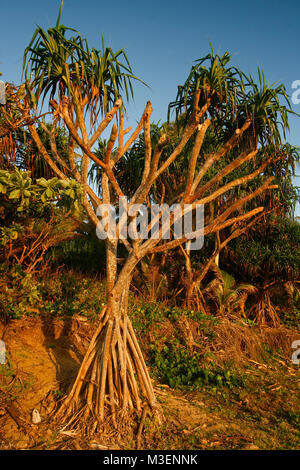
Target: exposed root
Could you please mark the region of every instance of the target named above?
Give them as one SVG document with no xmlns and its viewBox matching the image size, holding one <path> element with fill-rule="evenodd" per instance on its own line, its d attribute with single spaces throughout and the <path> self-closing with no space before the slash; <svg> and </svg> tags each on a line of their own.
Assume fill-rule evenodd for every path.
<svg viewBox="0 0 300 470">
<path fill-rule="evenodd" d="M 137 436 L 137 450 L 139 450 L 141 446 L 141 441 L 142 433 L 145 421 L 147 414 L 147 410 L 146 407 L 143 411 L 142 415 L 138 429 Z"/>
<path fill-rule="evenodd" d="M 163 417 L 162 412 L 156 400 L 148 371 L 134 331 L 127 314 L 123 315 L 123 319 L 112 315 L 108 308 L 102 310 L 100 322 L 88 348 L 74 384 L 68 396 L 64 398 L 56 416 L 64 425 L 64 429 L 76 429 L 85 426 L 93 433 L 109 420 L 114 428 L 119 428 L 126 417 L 133 414 L 141 416 L 146 406 L 161 421 Z"/>
<path fill-rule="evenodd" d="M 259 326 L 263 326 L 267 325 L 272 326 L 275 328 L 278 328 L 280 324 L 280 319 L 278 314 L 274 306 L 271 301 L 270 295 L 266 290 L 262 296 L 259 300 L 249 311 L 248 316 L 251 317 L 252 315 L 257 322 Z"/>
</svg>

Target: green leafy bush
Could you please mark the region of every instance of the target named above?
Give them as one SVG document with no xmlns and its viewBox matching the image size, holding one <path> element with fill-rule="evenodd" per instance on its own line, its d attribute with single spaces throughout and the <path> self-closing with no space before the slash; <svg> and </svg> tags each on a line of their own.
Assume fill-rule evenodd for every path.
<svg viewBox="0 0 300 470">
<path fill-rule="evenodd" d="M 0 315 L 4 320 L 21 318 L 25 314 L 35 314 L 39 313 L 39 309 L 41 298 L 38 287 L 38 282 L 29 274 L 24 272 L 21 266 L 17 265 L 9 269 L 6 265 L 2 264 L 0 267 Z"/>
<path fill-rule="evenodd" d="M 5 246 L 12 240 L 16 240 L 22 232 L 22 226 L 29 217 L 45 217 L 51 213 L 58 212 L 79 212 L 79 205 L 81 198 L 81 188 L 78 182 L 61 180 L 55 177 L 49 180 L 42 178 L 38 179 L 36 183 L 33 183 L 29 171 L 22 171 L 15 167 L 14 171 L 0 170 L 0 216 L 1 220 L 0 241 L 0 245 Z"/>
<path fill-rule="evenodd" d="M 80 185 L 74 181 L 66 181 L 55 178 L 48 180 L 41 178 L 34 184 L 28 171 L 22 171 L 16 168 L 14 171 L 0 170 L 0 260 L 12 263 L 17 263 L 23 266 L 27 272 L 33 272 L 43 261 L 48 248 L 66 239 L 75 237 L 74 230 L 81 220 L 80 206 L 81 190 Z"/>
<path fill-rule="evenodd" d="M 53 316 L 57 316 L 61 317 L 66 316 L 71 317 L 76 314 L 88 317 L 92 320 L 96 318 L 100 313 L 104 305 L 105 299 L 105 284 L 99 281 L 99 279 L 87 278 L 76 272 L 70 270 L 56 273 L 56 276 L 45 276 L 40 280 L 39 289 L 44 313 Z"/>
<path fill-rule="evenodd" d="M 177 341 L 173 341 L 160 347 L 159 343 L 152 344 L 150 347 L 150 359 L 152 367 L 156 374 L 163 382 L 174 388 L 188 387 L 192 389 L 201 389 L 204 385 L 215 386 L 231 386 L 240 384 L 237 375 L 228 370 L 225 370 L 215 366 L 211 363 L 205 366 L 203 364 L 203 359 L 201 355 L 195 351 L 191 354 L 185 346 Z"/>
</svg>

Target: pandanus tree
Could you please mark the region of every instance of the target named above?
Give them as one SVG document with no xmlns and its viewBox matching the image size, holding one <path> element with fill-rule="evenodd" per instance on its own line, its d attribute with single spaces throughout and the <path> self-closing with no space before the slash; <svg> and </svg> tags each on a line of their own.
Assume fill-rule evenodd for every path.
<svg viewBox="0 0 300 470">
<path fill-rule="evenodd" d="M 177 119 L 187 113 L 196 89 L 212 89 L 212 111 L 215 115 L 209 130 L 213 138 L 205 140 L 201 150 L 207 155 L 215 152 L 228 140 L 235 126 L 239 127 L 250 118 L 251 123 L 235 146 L 228 151 L 225 158 L 217 160 L 203 178 L 203 191 L 214 183 L 215 188 L 221 188 L 236 180 L 245 178 L 256 166 L 263 167 L 256 175 L 245 183 L 234 185 L 222 198 L 210 202 L 207 215 L 214 218 L 227 206 L 232 204 L 248 193 L 260 187 L 266 177 L 273 176 L 278 186 L 277 191 L 264 192 L 247 203 L 242 210 L 248 210 L 262 204 L 267 210 L 280 210 L 283 200 L 293 193 L 290 176 L 298 157 L 296 149 L 291 146 L 282 144 L 289 126 L 288 116 L 292 111 L 284 84 L 267 84 L 263 71 L 258 69 L 258 85 L 251 75 L 247 77 L 244 73 L 230 65 L 230 56 L 227 52 L 222 57 L 212 51 L 207 56 L 196 61 L 184 85 L 179 87 L 176 100 L 169 105 L 169 113 L 175 109 Z M 253 226 L 254 220 L 243 226 L 239 223 L 238 231 L 234 232 L 235 225 L 216 233 L 215 250 L 198 273 L 193 273 L 189 250 L 184 251 L 188 278 L 187 301 L 190 306 L 194 291 L 199 291 L 199 285 L 215 262 L 219 262 L 219 254 L 232 240 Z M 234 165 L 239 154 L 241 162 L 233 171 L 227 172 L 228 165 Z M 264 218 L 262 213 L 257 220 Z"/>
<path fill-rule="evenodd" d="M 287 311 L 296 317 L 298 313 L 293 302 L 293 293 L 297 291 L 299 283 L 300 256 L 299 249 L 300 225 L 287 216 L 270 213 L 267 220 L 261 220 L 257 227 L 253 228 L 231 244 L 224 254 L 224 267 L 230 267 L 232 273 L 241 282 L 247 281 L 251 283 L 253 290 L 248 290 L 244 297 L 244 305 L 247 301 L 245 315 L 255 320 L 261 325 L 270 324 L 276 327 L 285 316 Z"/>
<path fill-rule="evenodd" d="M 37 131 L 37 124 L 34 120 L 27 127 L 41 155 L 60 179 L 78 181 L 82 187 L 82 203 L 91 221 L 99 230 L 100 218 L 107 222 L 108 207 L 115 206 L 120 197 L 127 208 L 128 217 L 114 216 L 115 230 L 106 230 L 106 256 L 107 302 L 98 320 L 98 324 L 71 390 L 62 402 L 57 415 L 71 427 L 89 425 L 94 430 L 103 424 L 105 418 L 117 426 L 130 413 L 145 414 L 148 408 L 161 419 L 162 415 L 154 394 L 153 387 L 137 338 L 127 313 L 128 297 L 132 275 L 139 262 L 148 254 L 164 252 L 183 245 L 191 238 L 199 238 L 199 233 L 183 232 L 177 237 L 173 229 L 185 216 L 205 204 L 220 200 L 231 189 L 251 181 L 270 164 L 269 158 L 255 166 L 256 149 L 239 155 L 224 166 L 223 170 L 209 180 L 205 179 L 213 165 L 222 159 L 239 144 L 243 135 L 253 124 L 253 117 L 249 114 L 238 115 L 231 113 L 230 127 L 231 133 L 215 151 L 204 157 L 200 152 L 208 129 L 224 117 L 224 123 L 229 122 L 226 110 L 234 96 L 227 90 L 233 81 L 231 70 L 227 71 L 212 83 L 205 81 L 190 93 L 186 109 L 186 120 L 179 140 L 169 153 L 165 152 L 169 142 L 169 136 L 163 131 L 153 146 L 151 140 L 151 120 L 152 106 L 149 101 L 135 129 L 124 129 L 124 101 L 129 97 L 132 82 L 135 78 L 123 51 L 114 52 L 108 48 L 90 50 L 86 42 L 75 32 L 60 25 L 60 16 L 56 26 L 46 32 L 39 27 L 25 53 L 24 67 L 27 93 L 17 104 L 24 118 L 37 117 L 37 107 L 49 97 L 50 110 L 48 117 L 51 130 L 50 143 L 51 151 L 44 146 Z M 141 214 L 151 205 L 151 192 L 157 181 L 173 167 L 188 145 L 192 147 L 183 186 L 175 197 L 180 211 L 170 213 L 170 234 L 161 210 L 146 226 L 146 232 L 140 233 L 138 229 Z M 246 194 L 223 208 L 216 216 L 205 223 L 203 229 L 204 235 L 216 233 L 227 227 L 255 218 L 264 210 L 262 206 L 246 211 L 241 211 L 250 200 L 273 188 L 271 176 L 254 191 Z M 144 135 L 143 168 L 134 192 L 128 195 L 122 186 L 118 165 L 123 158 L 126 167 L 126 154 L 142 131 Z M 63 160 L 56 145 L 56 129 L 61 123 L 65 126 L 69 141 L 67 159 Z M 222 186 L 215 186 L 225 177 L 251 158 L 254 166 L 249 173 Z M 100 187 L 98 194 L 88 182 L 89 168 L 95 164 L 101 170 L 98 179 Z M 93 146 L 110 126 L 110 132 L 105 151 L 98 155 Z M 118 246 L 125 245 L 127 256 L 120 267 L 117 263 Z M 81 165 L 75 165 L 74 155 L 75 144 L 81 151 Z M 68 39 L 67 34 L 74 34 Z"/>
<path fill-rule="evenodd" d="M 281 126 L 284 134 L 288 127 L 288 114 L 291 110 L 284 85 L 267 85 L 263 72 L 258 71 L 259 84 L 255 83 L 252 77 L 247 78 L 242 72 L 231 66 L 229 53 L 219 56 L 213 52 L 195 62 L 184 85 L 179 87 L 176 100 L 169 105 L 169 118 L 173 109 L 175 113 L 175 122 L 168 122 L 159 127 L 153 124 L 151 128 L 151 139 L 153 146 L 158 141 L 160 132 L 164 131 L 168 133 L 170 140 L 162 155 L 162 160 L 173 151 L 180 140 L 186 123 L 193 109 L 192 105 L 196 90 L 202 90 L 200 106 L 208 103 L 206 115 L 210 120 L 196 165 L 197 171 L 210 156 L 216 154 L 226 144 L 236 127 L 240 127 L 250 118 L 251 123 L 235 145 L 231 146 L 223 157 L 216 159 L 202 175 L 201 185 L 202 195 L 211 188 L 221 189 L 225 186 L 229 189 L 220 197 L 209 201 L 206 205 L 205 218 L 208 222 L 218 216 L 224 209 L 252 191 L 260 187 L 267 175 L 275 177 L 279 187 L 276 191 L 262 193 L 244 206 L 244 211 L 259 205 L 265 206 L 269 210 L 279 209 L 278 194 L 285 187 L 285 197 L 290 174 L 297 156 L 294 148 L 281 144 Z M 250 221 L 250 225 L 246 223 L 228 227 L 215 235 L 215 247 L 204 263 L 203 269 L 192 270 L 191 254 L 188 243 L 185 250 L 180 246 L 181 252 L 184 256 L 186 268 L 186 303 L 191 307 L 193 298 L 199 308 L 199 285 L 218 258 L 220 252 L 234 238 L 253 226 L 254 221 Z M 184 191 L 195 138 L 194 135 L 185 146 L 180 155 L 160 177 L 152 187 L 151 198 L 158 201 L 164 193 L 165 202 L 174 203 Z M 136 188 L 138 177 L 142 174 L 145 139 L 143 133 L 118 166 L 120 180 L 131 194 Z M 260 171 L 247 181 L 247 175 L 251 174 L 252 170 L 261 167 Z M 241 184 L 229 185 L 239 179 Z M 286 100 L 286 106 L 280 103 L 282 99 Z M 237 157 L 241 157 L 237 165 Z"/>
</svg>

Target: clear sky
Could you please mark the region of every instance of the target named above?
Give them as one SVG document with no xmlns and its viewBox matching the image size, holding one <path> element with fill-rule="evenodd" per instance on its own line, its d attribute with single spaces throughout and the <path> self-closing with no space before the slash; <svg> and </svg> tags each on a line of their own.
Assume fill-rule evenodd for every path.
<svg viewBox="0 0 300 470">
<path fill-rule="evenodd" d="M 135 74 L 146 82 L 151 88 L 146 88 L 139 84 L 135 88 L 135 102 L 128 107 L 131 124 L 138 120 L 148 99 L 153 103 L 153 121 L 166 120 L 168 103 L 174 99 L 178 85 L 184 82 L 194 60 L 209 53 L 209 40 L 217 52 L 224 53 L 227 49 L 233 56 L 233 64 L 256 76 L 257 66 L 262 67 L 269 82 L 278 81 L 284 83 L 290 96 L 294 90 L 291 87 L 293 80 L 300 80 L 299 31 L 300 19 L 300 0 L 238 0 L 152 0 L 148 2 L 140 0 L 116 0 L 112 1 L 90 0 L 65 0 L 62 19 L 62 23 L 76 29 L 86 38 L 91 46 L 99 47 L 102 33 L 106 43 L 114 49 L 125 48 Z M 58 12 L 60 0 L 15 0 L 11 2 L 0 0 L 0 70 L 4 81 L 20 83 L 23 51 L 29 42 L 37 24 L 46 29 L 55 25 Z M 291 130 L 288 140 L 294 145 L 300 145 L 300 118 L 291 116 L 290 121 Z M 292 106 L 294 110 L 300 114 L 300 104 Z M 296 178 L 295 183 L 300 186 L 300 178 Z M 300 215 L 299 206 L 296 214 Z"/>
</svg>

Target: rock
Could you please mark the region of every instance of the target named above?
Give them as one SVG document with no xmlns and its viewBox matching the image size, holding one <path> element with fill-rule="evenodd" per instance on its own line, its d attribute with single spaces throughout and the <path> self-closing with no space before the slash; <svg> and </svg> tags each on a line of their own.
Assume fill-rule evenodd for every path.
<svg viewBox="0 0 300 470">
<path fill-rule="evenodd" d="M 246 445 L 243 448 L 243 450 L 260 450 L 260 448 L 254 444 L 252 443 L 250 443 Z"/>
<path fill-rule="evenodd" d="M 35 424 L 39 424 L 41 422 L 41 418 L 38 410 L 36 409 L 35 408 L 32 412 L 32 423 Z"/>
<path fill-rule="evenodd" d="M 95 441 L 91 441 L 90 443 L 90 447 L 93 449 L 103 450 L 107 450 L 108 448 L 108 447 L 99 443 Z"/>
</svg>

